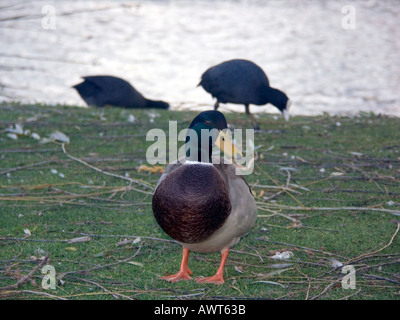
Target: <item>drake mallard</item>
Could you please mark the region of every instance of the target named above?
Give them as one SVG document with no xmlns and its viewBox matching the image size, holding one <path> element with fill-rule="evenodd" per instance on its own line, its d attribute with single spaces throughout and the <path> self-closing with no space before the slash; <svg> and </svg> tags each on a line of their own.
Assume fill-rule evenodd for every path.
<svg viewBox="0 0 400 320">
<path fill-rule="evenodd" d="M 191 279 L 192 272 L 188 266 L 188 259 L 190 251 L 203 253 L 216 252 L 221 252 L 222 256 L 220 266 L 214 276 L 197 278 L 195 282 L 220 284 L 224 283 L 223 272 L 229 249 L 240 240 L 240 237 L 247 233 L 255 223 L 257 212 L 256 204 L 250 189 L 243 175 L 237 173 L 236 167 L 231 163 L 225 163 L 222 157 L 212 157 L 212 149 L 215 143 L 226 155 L 237 155 L 238 150 L 232 143 L 227 132 L 227 123 L 223 114 L 218 111 L 205 111 L 196 116 L 190 125 L 186 139 L 186 156 L 168 165 L 164 173 L 159 180 L 152 201 L 152 206 L 155 218 L 164 232 L 183 245 L 183 255 L 180 272 L 160 278 L 172 282 Z M 211 136 L 206 139 L 200 138 L 202 130 L 208 130 Z M 193 138 L 193 132 L 199 139 Z"/>
<path fill-rule="evenodd" d="M 264 71 L 257 65 L 251 61 L 240 59 L 235 59 L 223 62 L 208 69 L 203 73 L 199 84 L 217 100 L 214 107 L 216 111 L 220 103 L 228 103 L 241 104 L 245 105 L 245 111 L 253 123 L 255 129 L 260 129 L 251 113 L 250 114 L 249 104 L 260 105 L 264 105 L 270 103 L 278 108 L 281 112 L 286 120 L 290 119 L 288 113 L 291 102 L 285 93 L 277 89 L 270 87 L 268 78 Z"/>
</svg>

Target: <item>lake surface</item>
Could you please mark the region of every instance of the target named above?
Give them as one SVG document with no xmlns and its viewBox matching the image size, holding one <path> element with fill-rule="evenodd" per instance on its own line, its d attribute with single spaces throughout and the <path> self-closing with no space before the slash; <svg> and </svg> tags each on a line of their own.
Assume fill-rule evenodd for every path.
<svg viewBox="0 0 400 320">
<path fill-rule="evenodd" d="M 80 77 L 85 75 L 108 74 L 124 78 L 148 98 L 168 101 L 173 109 L 211 109 L 214 103 L 212 97 L 197 85 L 203 72 L 209 67 L 226 60 L 241 58 L 252 60 L 265 70 L 272 86 L 286 92 L 293 102 L 290 113 L 300 115 L 316 115 L 325 112 L 330 114 L 353 115 L 361 111 L 400 116 L 400 2 L 387 0 L 331 1 L 304 0 L 270 1 L 202 1 L 26 1 L 2 0 L 0 6 L 0 101 L 15 101 L 53 104 L 86 105 L 71 86 L 81 81 Z M 251 112 L 279 112 L 272 105 L 260 107 L 252 106 Z M 244 106 L 228 104 L 221 111 L 234 110 L 244 112 Z"/>
</svg>

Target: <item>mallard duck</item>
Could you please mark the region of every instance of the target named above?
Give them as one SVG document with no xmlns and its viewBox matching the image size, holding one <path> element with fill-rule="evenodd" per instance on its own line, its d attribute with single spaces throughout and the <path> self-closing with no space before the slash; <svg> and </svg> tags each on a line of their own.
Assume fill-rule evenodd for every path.
<svg viewBox="0 0 400 320">
<path fill-rule="evenodd" d="M 227 155 L 237 156 L 239 151 L 232 143 L 227 132 L 227 123 L 223 114 L 218 111 L 205 111 L 196 116 L 190 125 L 186 139 L 186 156 L 168 165 L 164 173 L 159 180 L 152 201 L 152 206 L 155 218 L 162 229 L 171 237 L 183 245 L 183 256 L 180 271 L 175 274 L 160 278 L 172 282 L 191 279 L 192 272 L 188 266 L 188 259 L 190 251 L 203 253 L 216 252 L 221 252 L 221 262 L 215 276 L 197 278 L 195 282 L 220 284 L 224 283 L 223 272 L 229 249 L 239 241 L 241 237 L 251 229 L 255 222 L 257 214 L 257 208 L 249 186 L 242 175 L 237 173 L 236 167 L 231 163 L 225 163 L 222 157 L 212 157 L 212 149 L 215 143 Z M 200 139 L 202 130 L 207 130 L 211 138 Z"/>
<path fill-rule="evenodd" d="M 257 65 L 251 61 L 240 59 L 236 59 L 223 62 L 208 69 L 203 73 L 199 84 L 209 93 L 217 99 L 214 108 L 216 111 L 221 103 L 245 104 L 245 113 L 250 117 L 255 129 L 260 129 L 254 118 L 250 113 L 249 104 L 262 105 L 270 103 L 277 107 L 282 113 L 285 119 L 289 120 L 289 113 L 290 101 L 285 93 L 277 89 L 270 87 L 268 78 L 263 70 Z"/>
<path fill-rule="evenodd" d="M 83 77 L 84 81 L 74 86 L 73 87 L 87 104 L 100 107 L 107 105 L 128 108 L 145 108 L 168 109 L 169 107 L 169 103 L 147 99 L 133 87 L 130 83 L 123 79 L 117 77 L 104 75 L 99 75 L 97 76 L 87 76 Z"/>
</svg>

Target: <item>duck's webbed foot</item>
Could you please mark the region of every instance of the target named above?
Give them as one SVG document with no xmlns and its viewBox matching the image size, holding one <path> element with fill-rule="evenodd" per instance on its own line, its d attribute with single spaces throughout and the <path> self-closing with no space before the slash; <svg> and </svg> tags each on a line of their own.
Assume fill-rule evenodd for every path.
<svg viewBox="0 0 400 320">
<path fill-rule="evenodd" d="M 188 259 L 190 251 L 187 248 L 183 247 L 183 255 L 182 260 L 181 267 L 179 272 L 175 274 L 162 277 L 160 279 L 172 282 L 176 282 L 182 280 L 190 280 L 193 278 L 189 276 L 193 274 L 193 272 L 189 269 L 188 264 Z"/>
</svg>

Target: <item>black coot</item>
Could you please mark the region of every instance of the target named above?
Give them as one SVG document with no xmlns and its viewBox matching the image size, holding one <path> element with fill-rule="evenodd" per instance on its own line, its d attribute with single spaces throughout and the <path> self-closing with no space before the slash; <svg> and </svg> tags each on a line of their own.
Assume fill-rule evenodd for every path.
<svg viewBox="0 0 400 320">
<path fill-rule="evenodd" d="M 155 101 L 147 99 L 134 88 L 131 84 L 124 80 L 116 77 L 99 75 L 100 76 L 89 76 L 83 77 L 84 81 L 72 87 L 78 91 L 78 92 L 84 101 L 89 105 L 101 107 L 108 105 L 127 108 L 146 108 L 169 109 L 169 104 L 162 101 Z"/>
<path fill-rule="evenodd" d="M 251 61 L 239 59 L 234 59 L 219 64 L 210 68 L 203 73 L 199 84 L 208 92 L 217 99 L 216 103 L 214 107 L 215 111 L 219 107 L 219 103 L 225 103 L 244 104 L 246 113 L 252 121 L 256 129 L 259 127 L 250 113 L 249 104 L 260 105 L 270 103 L 277 107 L 282 113 L 287 121 L 289 118 L 288 110 L 290 106 L 290 101 L 285 93 L 277 89 L 269 87 L 269 81 L 264 71 L 257 65 Z"/>
</svg>

